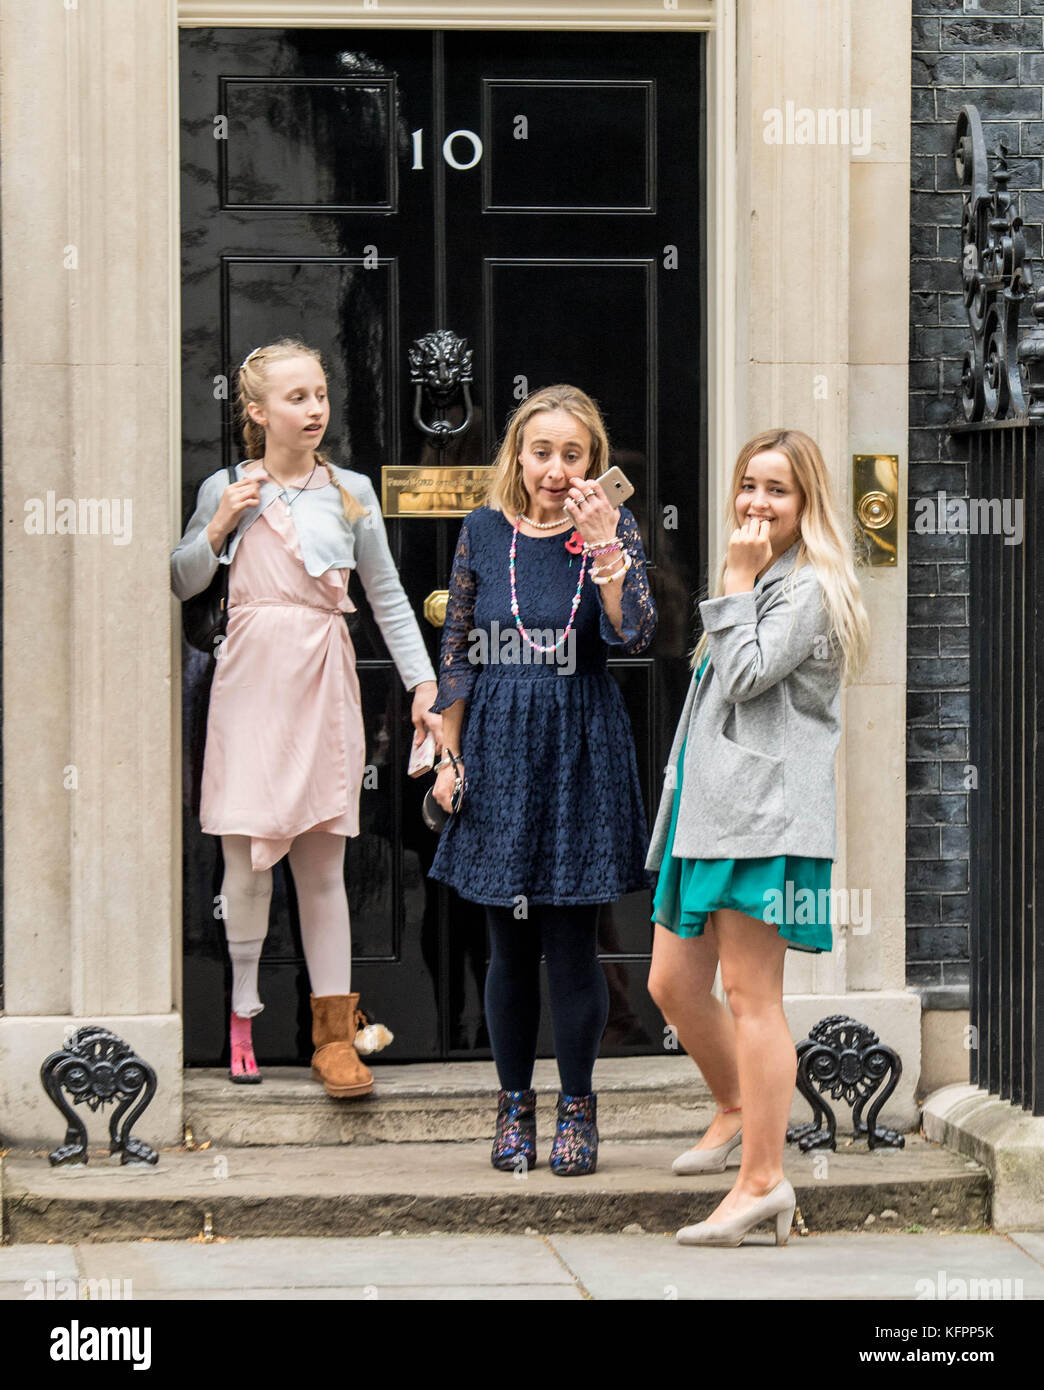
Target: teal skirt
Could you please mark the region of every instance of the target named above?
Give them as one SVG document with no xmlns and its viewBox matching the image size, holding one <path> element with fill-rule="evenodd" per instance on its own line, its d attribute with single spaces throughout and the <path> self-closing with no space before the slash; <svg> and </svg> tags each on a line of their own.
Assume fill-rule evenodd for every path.
<svg viewBox="0 0 1044 1390">
<path fill-rule="evenodd" d="M 831 859 L 787 855 L 745 859 L 686 859 L 672 855 L 681 795 L 685 746 L 684 742 L 678 759 L 670 825 L 653 904 L 652 920 L 684 938 L 701 937 L 708 914 L 717 909 L 731 909 L 773 924 L 791 948 L 814 953 L 831 951 L 830 890 L 832 863 Z"/>
</svg>

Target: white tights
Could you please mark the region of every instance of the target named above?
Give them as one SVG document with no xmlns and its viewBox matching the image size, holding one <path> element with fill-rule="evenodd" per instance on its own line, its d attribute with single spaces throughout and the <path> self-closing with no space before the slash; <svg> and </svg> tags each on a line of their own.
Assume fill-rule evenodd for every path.
<svg viewBox="0 0 1044 1390">
<path fill-rule="evenodd" d="M 349 914 L 344 879 L 345 837 L 321 831 L 299 834 L 292 842 L 288 856 L 298 902 L 302 941 L 313 995 L 344 995 L 350 993 L 351 967 L 351 943 Z M 258 963 L 268 928 L 272 886 L 272 869 L 256 872 L 251 867 L 250 836 L 224 834 L 221 838 L 225 867 L 222 885 L 226 934 L 233 970 L 232 1010 L 241 1017 L 254 1017 L 264 1008 L 258 996 Z"/>
</svg>

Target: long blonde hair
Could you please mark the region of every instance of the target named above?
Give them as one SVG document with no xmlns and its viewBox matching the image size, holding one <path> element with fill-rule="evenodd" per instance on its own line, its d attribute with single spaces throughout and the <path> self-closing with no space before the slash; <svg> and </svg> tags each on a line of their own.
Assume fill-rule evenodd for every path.
<svg viewBox="0 0 1044 1390">
<path fill-rule="evenodd" d="M 591 437 L 591 455 L 585 478 L 598 478 L 608 467 L 609 443 L 603 417 L 595 401 L 579 388 L 565 384 L 557 384 L 534 391 L 518 406 L 509 418 L 504 436 L 493 463 L 494 473 L 486 494 L 486 502 L 491 508 L 504 510 L 513 518 L 529 506 L 519 458 L 525 427 L 533 416 L 539 412 L 560 409 L 567 412 L 587 427 Z"/>
<path fill-rule="evenodd" d="M 735 501 L 750 461 L 759 453 L 776 449 L 788 457 L 803 502 L 798 520 L 798 552 L 793 569 L 784 582 L 784 589 L 790 591 L 800 567 L 811 564 L 819 581 L 830 621 L 829 639 L 839 655 L 843 677 L 850 679 L 863 667 L 869 651 L 869 621 L 860 593 L 850 534 L 843 525 L 821 452 L 814 440 L 800 430 L 776 428 L 764 431 L 747 442 L 739 452 L 731 482 L 721 536 L 721 563 L 715 596 L 724 594 L 728 541 L 736 525 Z M 698 666 L 707 650 L 708 638 L 704 631 L 692 655 L 691 667 Z"/>
<path fill-rule="evenodd" d="M 255 349 L 238 369 L 237 407 L 248 458 L 252 460 L 263 459 L 265 452 L 265 429 L 250 417 L 246 407 L 251 403 L 263 408 L 268 389 L 268 369 L 273 362 L 300 357 L 312 357 L 325 373 L 325 368 L 319 351 L 296 339 L 287 337 Z M 313 451 L 316 463 L 325 466 L 331 482 L 341 493 L 343 513 L 347 521 L 354 522 L 369 514 L 353 495 L 339 482 L 329 459 L 317 449 Z"/>
</svg>

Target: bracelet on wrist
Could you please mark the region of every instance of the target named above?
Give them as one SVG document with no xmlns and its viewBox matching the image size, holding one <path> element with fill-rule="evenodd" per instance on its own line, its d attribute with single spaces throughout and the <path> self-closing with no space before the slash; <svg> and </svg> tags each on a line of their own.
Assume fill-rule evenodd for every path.
<svg viewBox="0 0 1044 1390">
<path fill-rule="evenodd" d="M 591 561 L 591 567 L 594 572 L 603 572 L 621 562 L 634 562 L 628 551 L 624 550 L 609 554 L 604 557 L 598 557 Z"/>
<path fill-rule="evenodd" d="M 625 575 L 631 566 L 631 556 L 625 552 L 624 557 L 624 561 L 616 570 L 611 573 L 605 574 L 592 573 L 591 578 L 595 584 L 602 585 L 606 584 Z"/>
<path fill-rule="evenodd" d="M 625 551 L 621 554 L 611 556 L 608 560 L 591 565 L 591 573 L 603 573 L 614 568 L 622 562 L 627 568 L 633 562 L 629 554 Z"/>
<path fill-rule="evenodd" d="M 593 567 L 591 574 L 592 579 L 597 583 L 605 583 L 610 579 L 626 573 L 631 567 L 633 562 L 629 553 L 625 551 L 620 561 L 612 560 L 603 565 Z M 606 576 L 600 579 L 599 575 Z"/>
<path fill-rule="evenodd" d="M 611 545 L 609 546 L 596 548 L 590 552 L 590 556 L 595 560 L 601 560 L 605 557 L 619 556 L 627 551 L 620 545 Z"/>
</svg>

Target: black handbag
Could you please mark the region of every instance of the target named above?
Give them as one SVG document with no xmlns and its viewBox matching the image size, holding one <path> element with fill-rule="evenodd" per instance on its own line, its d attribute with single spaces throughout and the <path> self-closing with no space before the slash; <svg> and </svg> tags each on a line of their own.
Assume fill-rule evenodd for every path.
<svg viewBox="0 0 1044 1390">
<path fill-rule="evenodd" d="M 422 803 L 422 818 L 429 829 L 440 835 L 451 814 L 457 814 L 460 810 L 467 784 L 457 759 L 447 748 L 445 753 L 452 763 L 455 773 L 455 783 L 451 801 L 452 812 L 446 812 L 434 798 L 434 787 L 428 788 Z"/>
<path fill-rule="evenodd" d="M 186 641 L 194 648 L 212 656 L 226 633 L 229 572 L 229 565 L 219 562 L 217 569 L 206 589 L 182 602 L 183 631 Z M 220 555 L 226 553 L 234 531 L 225 538 Z M 235 466 L 229 465 L 229 482 L 236 482 Z"/>
</svg>

